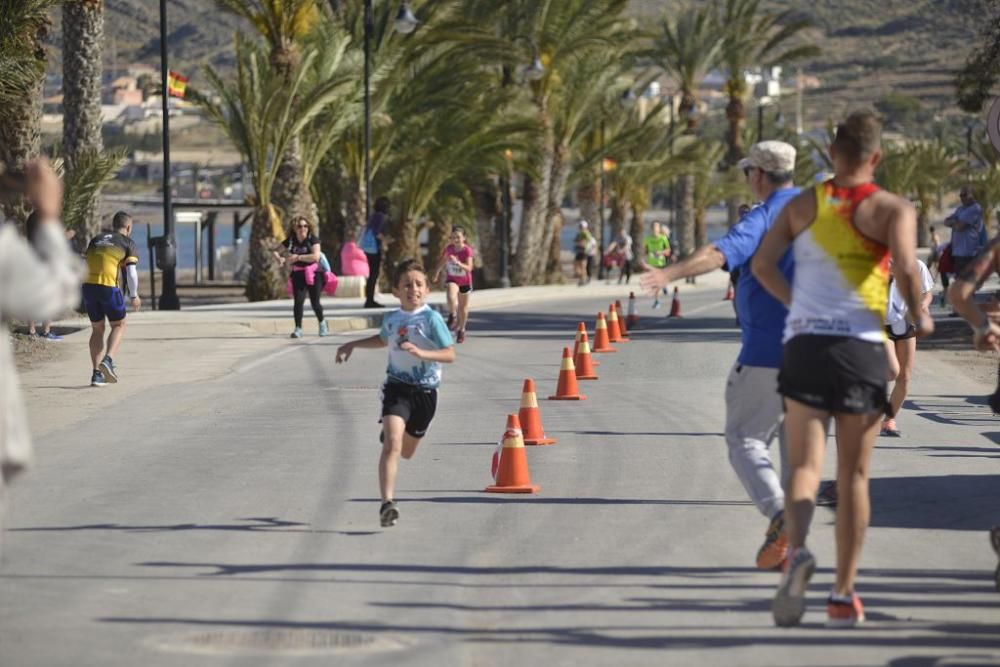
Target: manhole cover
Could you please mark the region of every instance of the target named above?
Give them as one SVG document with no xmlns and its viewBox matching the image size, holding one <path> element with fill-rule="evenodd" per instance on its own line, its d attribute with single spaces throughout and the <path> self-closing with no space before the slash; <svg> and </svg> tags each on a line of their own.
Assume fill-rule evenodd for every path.
<svg viewBox="0 0 1000 667">
<path fill-rule="evenodd" d="M 387 638 L 359 633 L 317 630 L 306 630 L 262 629 L 258 630 L 228 630 L 201 632 L 178 637 L 160 638 L 153 642 L 161 649 L 170 651 L 204 653 L 304 654 L 358 651 L 384 651 L 402 649 L 405 643 Z"/>
</svg>

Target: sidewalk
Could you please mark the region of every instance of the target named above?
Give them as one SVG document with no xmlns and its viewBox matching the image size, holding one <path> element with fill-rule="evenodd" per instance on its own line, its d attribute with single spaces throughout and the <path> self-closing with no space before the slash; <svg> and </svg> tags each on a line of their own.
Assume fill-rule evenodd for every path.
<svg viewBox="0 0 1000 667">
<path fill-rule="evenodd" d="M 292 299 L 287 299 L 250 303 L 233 303 L 195 306 L 178 311 L 141 311 L 127 315 L 129 328 L 147 325 L 162 327 L 163 337 L 170 337 L 170 327 L 186 329 L 191 325 L 234 325 L 248 328 L 260 334 L 287 335 L 292 331 Z M 595 280 L 589 285 L 580 288 L 574 284 L 519 287 L 477 290 L 473 292 L 471 302 L 473 311 L 548 300 L 563 300 L 602 297 L 621 300 L 626 307 L 629 293 L 634 292 L 638 300 L 645 298 L 639 291 L 639 277 L 634 277 L 630 285 L 608 284 Z M 323 296 L 322 303 L 332 333 L 378 328 L 384 313 L 399 306 L 392 294 L 381 294 L 375 300 L 385 305 L 385 309 L 366 309 L 359 306 L 360 299 L 341 299 Z M 727 272 L 718 271 L 698 278 L 697 284 L 691 285 L 678 282 L 681 293 L 697 293 L 704 290 L 725 290 L 729 279 Z M 307 301 L 305 305 L 304 330 L 307 336 L 317 335 L 318 326 Z M 84 315 L 56 322 L 56 327 L 89 328 L 89 323 Z M 443 290 L 434 288 L 427 302 L 438 309 L 444 309 L 446 296 Z"/>
</svg>

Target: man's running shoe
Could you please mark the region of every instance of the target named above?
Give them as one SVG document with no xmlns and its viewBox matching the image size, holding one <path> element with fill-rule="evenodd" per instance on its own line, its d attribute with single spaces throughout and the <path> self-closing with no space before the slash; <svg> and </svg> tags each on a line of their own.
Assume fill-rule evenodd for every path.
<svg viewBox="0 0 1000 667">
<path fill-rule="evenodd" d="M 821 481 L 816 500 L 816 506 L 836 506 L 838 502 L 838 496 L 836 480 Z"/>
<path fill-rule="evenodd" d="M 888 437 L 901 437 L 901 433 L 897 426 L 894 418 L 888 418 L 883 421 L 881 428 L 880 435 Z"/>
<path fill-rule="evenodd" d="M 319 323 L 318 335 L 323 338 L 329 334 L 329 327 L 327 322 L 328 321 L 324 320 Z"/>
<path fill-rule="evenodd" d="M 53 341 L 62 341 L 63 337 L 51 331 L 40 334 L 40 337 L 46 340 Z"/>
<path fill-rule="evenodd" d="M 296 327 L 290 336 L 290 338 L 295 339 L 299 339 L 303 337 L 304 333 L 302 328 Z"/>
<path fill-rule="evenodd" d="M 100 369 L 108 383 L 118 383 L 118 378 L 115 366 L 110 356 L 105 356 L 100 365 Z"/>
<path fill-rule="evenodd" d="M 833 628 L 848 628 L 853 627 L 864 622 L 865 618 L 863 606 L 857 594 L 852 592 L 850 596 L 838 596 L 831 593 L 827 602 L 827 611 L 828 615 L 826 626 Z"/>
<path fill-rule="evenodd" d="M 784 529 L 783 512 L 779 512 L 770 523 L 764 542 L 758 552 L 756 559 L 757 568 L 765 570 L 773 570 L 781 567 L 786 558 L 788 550 L 787 536 Z"/>
<path fill-rule="evenodd" d="M 380 510 L 380 522 L 382 527 L 388 527 L 393 526 L 396 524 L 399 517 L 399 512 L 396 504 L 392 501 L 387 501 L 382 504 Z"/>
<path fill-rule="evenodd" d="M 653 309 L 659 309 L 661 306 L 661 304 L 658 297 L 654 300 L 654 302 L 652 306 Z"/>
<path fill-rule="evenodd" d="M 93 370 L 92 377 L 90 382 L 90 386 L 97 387 L 106 385 L 107 383 L 103 373 L 99 370 Z"/>
<path fill-rule="evenodd" d="M 805 596 L 808 584 L 816 568 L 816 563 L 812 554 L 804 546 L 796 549 L 790 549 L 785 564 L 782 578 L 772 603 L 772 613 L 776 625 L 780 627 L 788 627 L 798 625 L 805 611 Z"/>
<path fill-rule="evenodd" d="M 447 328 L 451 331 L 455 331 L 456 317 L 454 313 L 449 313 L 447 320 Z"/>
<path fill-rule="evenodd" d="M 460 344 L 464 342 L 466 338 L 466 334 L 465 329 L 460 329 L 457 333 L 456 338 L 456 342 Z"/>
</svg>

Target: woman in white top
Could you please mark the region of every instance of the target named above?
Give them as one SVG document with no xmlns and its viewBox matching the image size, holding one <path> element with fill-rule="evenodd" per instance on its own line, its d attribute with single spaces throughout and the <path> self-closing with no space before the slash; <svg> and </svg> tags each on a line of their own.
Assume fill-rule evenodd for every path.
<svg viewBox="0 0 1000 667">
<path fill-rule="evenodd" d="M 907 395 L 914 365 L 916 348 L 916 329 L 912 323 L 906 303 L 896 286 L 894 264 L 890 261 L 890 270 L 893 276 L 890 281 L 889 296 L 885 321 L 885 329 L 889 340 L 886 344 L 889 368 L 889 380 L 895 383 L 889 398 L 888 414 L 883 421 L 880 432 L 882 436 L 897 437 L 901 435 L 895 420 Z M 929 306 L 933 298 L 934 281 L 928 268 L 922 261 L 916 260 L 920 276 L 922 314 L 929 317 Z"/>
</svg>

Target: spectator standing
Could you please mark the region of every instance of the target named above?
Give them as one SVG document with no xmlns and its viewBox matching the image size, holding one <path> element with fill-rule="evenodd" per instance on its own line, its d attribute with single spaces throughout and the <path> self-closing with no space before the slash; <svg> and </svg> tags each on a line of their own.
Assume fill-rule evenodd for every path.
<svg viewBox="0 0 1000 667">
<path fill-rule="evenodd" d="M 951 248 L 951 253 L 954 270 L 954 274 L 960 275 L 985 244 L 983 237 L 984 233 L 983 214 L 982 207 L 976 200 L 971 186 L 966 185 L 961 188 L 959 194 L 961 203 L 950 216 L 945 219 L 943 224 L 952 229 Z"/>
<path fill-rule="evenodd" d="M 328 335 L 328 325 L 325 320 L 321 299 L 325 276 L 320 264 L 321 250 L 320 240 L 314 232 L 308 219 L 299 215 L 292 220 L 290 234 L 283 244 L 288 253 L 287 257 L 277 256 L 281 262 L 291 264 L 291 280 L 293 296 L 293 314 L 295 327 L 290 337 L 298 339 L 303 337 L 303 320 L 305 299 L 308 294 L 312 309 L 318 321 L 319 337 Z"/>
<path fill-rule="evenodd" d="M 369 216 L 359 245 L 366 256 L 369 266 L 369 274 L 367 278 L 365 308 L 383 308 L 382 304 L 376 302 L 374 296 L 377 289 L 384 249 L 391 240 L 387 233 L 388 216 L 390 209 L 390 203 L 388 197 L 382 196 L 375 200 L 374 212 Z"/>
</svg>

